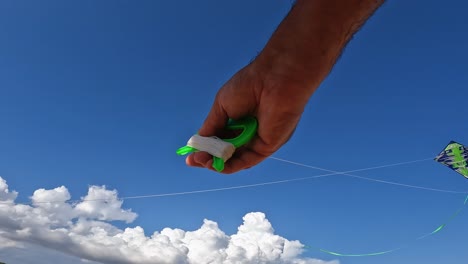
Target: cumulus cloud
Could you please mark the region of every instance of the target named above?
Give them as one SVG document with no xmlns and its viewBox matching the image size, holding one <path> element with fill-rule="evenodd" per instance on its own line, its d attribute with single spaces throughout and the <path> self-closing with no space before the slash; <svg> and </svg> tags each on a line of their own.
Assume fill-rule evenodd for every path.
<svg viewBox="0 0 468 264">
<path fill-rule="evenodd" d="M 12 192 L 9 191 L 7 183 L 1 176 L 0 179 L 0 201 L 3 201 L 4 203 L 9 202 L 11 202 L 17 198 L 18 193 L 14 191 Z"/>
<path fill-rule="evenodd" d="M 48 190 L 44 189 L 36 190 L 31 197 L 31 205 L 14 203 L 18 193 L 10 190 L 5 180 L 0 177 L 0 258 L 4 252 L 19 251 L 25 247 L 35 248 L 31 252 L 37 252 L 41 247 L 48 251 L 55 250 L 63 256 L 73 256 L 80 261 L 71 263 L 84 262 L 121 264 L 134 263 L 142 264 L 151 263 L 220 263 L 224 264 L 245 263 L 310 264 L 338 264 L 338 261 L 326 261 L 301 257 L 304 246 L 298 241 L 291 241 L 274 233 L 274 229 L 264 213 L 254 212 L 245 214 L 236 234 L 228 235 L 221 231 L 216 222 L 205 219 L 199 229 L 192 231 L 186 231 L 179 229 L 166 228 L 147 237 L 142 227 L 128 227 L 123 230 L 113 225 L 108 221 L 123 221 L 130 224 L 138 215 L 128 209 L 123 209 L 116 190 L 107 190 L 105 186 L 90 186 L 87 195 L 74 203 L 70 203 L 71 196 L 67 188 L 63 186 Z M 36 263 L 41 259 L 35 258 Z"/>
<path fill-rule="evenodd" d="M 85 215 L 90 218 L 107 221 L 112 220 L 119 220 L 124 221 L 128 223 L 134 221 L 137 215 L 129 210 L 125 210 L 121 208 L 123 201 L 118 199 L 116 190 L 106 190 L 105 186 L 97 187 L 99 186 L 90 186 L 87 196 L 83 197 L 83 202 L 79 203 L 75 208 L 81 215 Z"/>
</svg>

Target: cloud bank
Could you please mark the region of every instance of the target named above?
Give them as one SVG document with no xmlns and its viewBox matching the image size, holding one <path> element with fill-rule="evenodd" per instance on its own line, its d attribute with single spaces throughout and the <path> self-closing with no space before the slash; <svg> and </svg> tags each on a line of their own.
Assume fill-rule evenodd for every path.
<svg viewBox="0 0 468 264">
<path fill-rule="evenodd" d="M 234 235 L 226 235 L 218 226 L 216 222 L 205 219 L 199 229 L 192 231 L 186 231 L 179 229 L 166 228 L 149 236 L 145 236 L 145 231 L 139 226 L 126 228 L 122 230 L 108 222 L 113 221 L 123 221 L 129 224 L 136 219 L 137 214 L 128 209 L 123 209 L 116 190 L 107 190 L 105 186 L 90 186 L 86 196 L 74 203 L 70 203 L 71 196 L 67 188 L 63 186 L 48 190 L 39 188 L 31 195 L 31 205 L 15 203 L 18 192 L 10 191 L 6 181 L 0 177 L 0 253 L 13 252 L 29 247 L 35 249 L 28 251 L 36 253 L 42 249 L 59 251 L 61 255 L 70 255 L 86 261 L 109 264 L 184 263 L 196 264 L 201 263 L 267 263 L 290 264 L 338 264 L 338 261 L 326 261 L 301 257 L 304 246 L 298 241 L 292 241 L 275 234 L 273 228 L 263 212 L 254 212 L 246 214 L 243 218 L 243 223 Z M 35 263 L 41 260 L 36 257 Z"/>
</svg>

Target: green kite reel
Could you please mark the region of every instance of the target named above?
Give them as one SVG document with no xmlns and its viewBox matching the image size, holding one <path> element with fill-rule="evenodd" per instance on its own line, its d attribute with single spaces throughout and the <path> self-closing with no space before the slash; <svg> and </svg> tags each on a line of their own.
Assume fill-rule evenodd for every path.
<svg viewBox="0 0 468 264">
<path fill-rule="evenodd" d="M 175 152 L 179 155 L 184 155 L 199 151 L 205 151 L 209 153 L 213 156 L 213 167 L 216 171 L 220 172 L 224 170 L 225 161 L 231 157 L 236 148 L 238 148 L 249 142 L 255 135 L 257 131 L 258 125 L 256 118 L 252 117 L 246 117 L 238 120 L 230 119 L 229 120 L 225 128 L 228 130 L 242 130 L 241 134 L 234 138 L 222 139 L 215 137 L 202 137 L 198 135 L 194 135 L 188 142 L 186 146 L 180 148 Z M 228 152 L 227 156 L 222 154 L 219 148 Z"/>
</svg>

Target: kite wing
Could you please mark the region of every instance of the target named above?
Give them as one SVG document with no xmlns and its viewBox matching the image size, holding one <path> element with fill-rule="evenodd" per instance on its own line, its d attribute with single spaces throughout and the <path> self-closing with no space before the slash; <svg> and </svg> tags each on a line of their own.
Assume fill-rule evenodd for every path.
<svg viewBox="0 0 468 264">
<path fill-rule="evenodd" d="M 468 147 L 454 141 L 451 141 L 439 155 L 435 159 L 436 161 L 445 165 L 452 169 L 461 174 L 468 179 Z"/>
</svg>

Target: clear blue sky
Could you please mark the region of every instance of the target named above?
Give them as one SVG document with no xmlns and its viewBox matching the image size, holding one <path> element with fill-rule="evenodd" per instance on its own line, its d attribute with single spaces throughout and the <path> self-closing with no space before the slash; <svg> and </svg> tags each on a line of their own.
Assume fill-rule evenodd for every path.
<svg viewBox="0 0 468 264">
<path fill-rule="evenodd" d="M 0 6 L 0 174 L 19 193 L 18 202 L 27 202 L 34 189 L 66 186 L 74 198 L 83 196 L 89 185 L 105 185 L 127 196 L 207 189 L 310 176 L 323 172 L 269 160 L 252 169 L 228 176 L 185 166 L 184 158 L 174 154 L 200 126 L 219 87 L 259 52 L 290 7 L 291 1 L 236 1 L 25 1 L 1 1 Z M 349 170 L 433 157 L 452 139 L 468 145 L 467 121 L 468 75 L 467 3 L 463 1 L 388 1 L 352 40 L 332 72 L 311 99 L 293 138 L 274 156 L 334 170 Z M 128 226 L 141 225 L 149 233 L 168 227 L 189 230 L 198 228 L 204 218 L 215 220 L 226 233 L 235 233 L 245 214 L 254 211 L 264 212 L 279 235 L 310 245 L 351 253 L 384 250 L 407 243 L 438 226 L 461 205 L 465 196 L 410 189 L 337 176 L 314 180 L 288 183 L 255 188 L 181 196 L 125 201 L 124 206 L 138 213 L 138 219 Z M 468 259 L 466 247 L 468 212 L 464 212 L 441 233 L 392 254 L 369 258 L 338 258 L 342 264 L 411 264 L 462 264 Z M 468 180 L 431 160 L 422 163 L 359 173 L 363 176 L 437 188 L 468 191 Z M 337 259 L 309 249 L 304 255 L 327 260 Z M 122 228 L 127 224 L 115 223 Z"/>
</svg>

